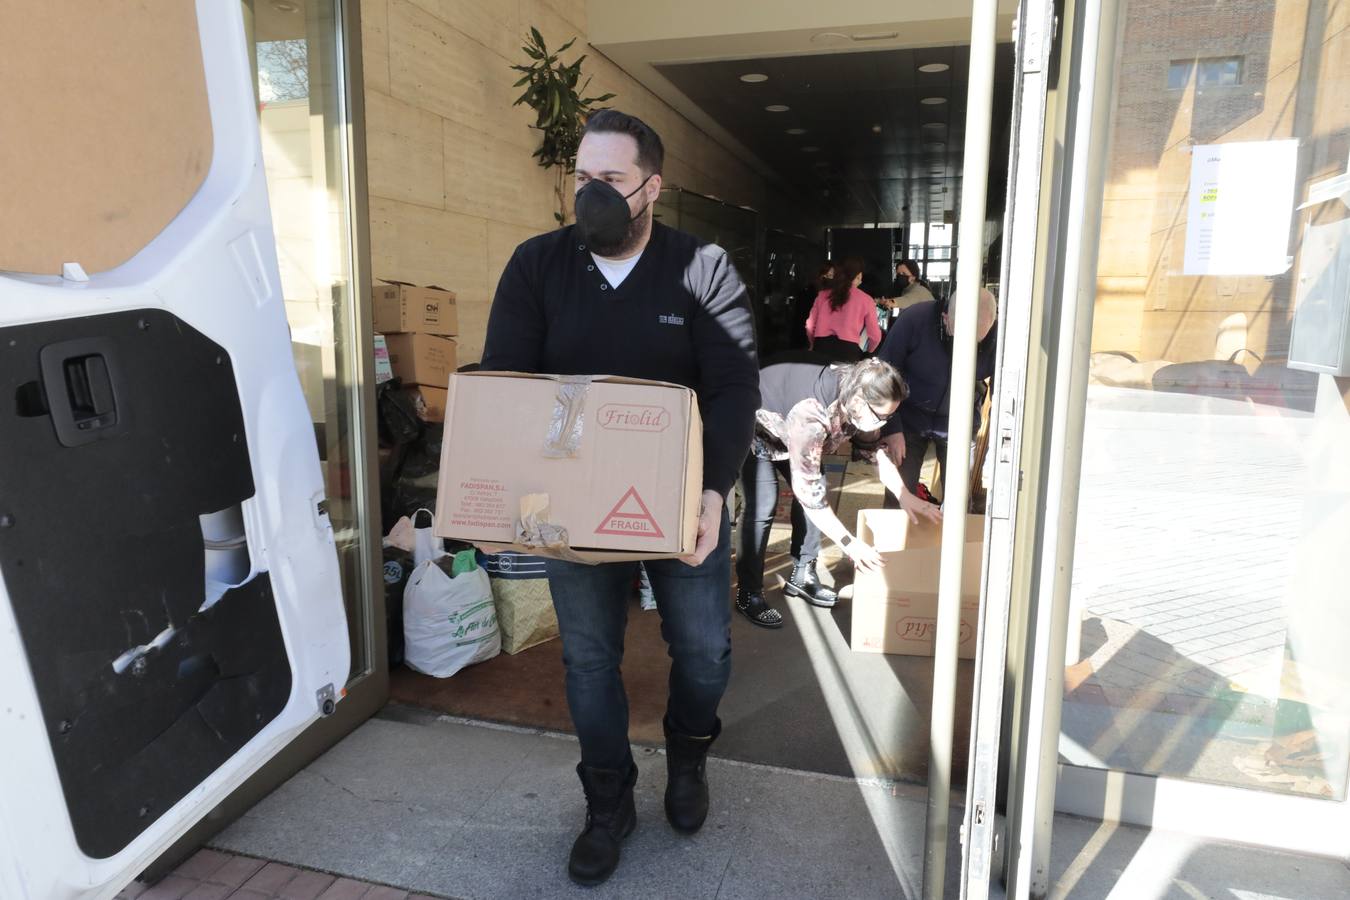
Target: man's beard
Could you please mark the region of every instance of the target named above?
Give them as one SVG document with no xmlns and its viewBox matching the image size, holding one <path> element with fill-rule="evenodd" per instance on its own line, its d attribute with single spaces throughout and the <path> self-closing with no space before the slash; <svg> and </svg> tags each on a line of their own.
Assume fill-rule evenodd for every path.
<svg viewBox="0 0 1350 900">
<path fill-rule="evenodd" d="M 642 241 L 644 232 L 652 212 L 650 202 L 641 213 L 629 221 L 624 238 L 618 243 L 611 245 L 602 245 L 592 244 L 590 249 L 596 256 L 619 259 L 630 257 L 637 250 Z"/>
</svg>

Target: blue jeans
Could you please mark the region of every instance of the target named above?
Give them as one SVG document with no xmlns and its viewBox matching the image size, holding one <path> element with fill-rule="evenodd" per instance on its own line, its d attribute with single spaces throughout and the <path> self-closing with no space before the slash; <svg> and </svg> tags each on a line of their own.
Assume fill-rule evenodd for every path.
<svg viewBox="0 0 1350 900">
<path fill-rule="evenodd" d="M 628 734 L 628 705 L 621 674 L 626 621 L 638 564 L 634 562 L 587 565 L 549 559 L 547 569 L 562 640 L 568 704 L 581 746 L 582 763 L 588 767 L 624 770 L 632 763 Z M 730 525 L 724 510 L 717 547 L 700 567 L 691 567 L 676 559 L 644 562 L 657 601 L 661 627 L 671 661 L 667 715 L 672 730 L 690 736 L 707 736 L 715 730 L 717 709 L 730 677 Z"/>
</svg>

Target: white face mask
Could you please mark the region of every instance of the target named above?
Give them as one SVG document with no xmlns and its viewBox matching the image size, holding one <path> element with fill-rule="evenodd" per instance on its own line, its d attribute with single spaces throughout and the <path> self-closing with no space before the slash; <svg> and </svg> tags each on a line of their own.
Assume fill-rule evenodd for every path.
<svg viewBox="0 0 1350 900">
<path fill-rule="evenodd" d="M 880 429 L 888 419 L 881 417 L 879 413 L 870 407 L 862 398 L 858 398 L 850 405 L 849 416 L 850 421 L 857 430 L 862 433 L 869 433 Z"/>
</svg>

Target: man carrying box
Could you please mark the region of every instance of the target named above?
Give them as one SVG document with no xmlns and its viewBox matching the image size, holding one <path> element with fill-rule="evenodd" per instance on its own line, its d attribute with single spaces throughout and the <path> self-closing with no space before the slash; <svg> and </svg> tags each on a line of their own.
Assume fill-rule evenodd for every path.
<svg viewBox="0 0 1350 900">
<path fill-rule="evenodd" d="M 723 249 L 653 222 L 652 205 L 659 197 L 664 150 L 660 138 L 644 122 L 615 110 L 602 110 L 589 117 L 576 159 L 576 223 L 520 244 L 503 272 L 491 310 L 482 369 L 566 375 L 616 375 L 682 384 L 696 391 L 704 423 L 704 493 L 696 551 L 687 559 L 646 562 L 672 661 L 666 721 L 668 781 L 664 802 L 668 819 L 681 833 L 697 832 L 708 814 L 705 756 L 722 728 L 716 713 L 730 674 L 730 543 L 725 501 L 748 451 L 759 401 L 759 378 L 750 305 L 744 286 Z M 637 563 L 615 563 L 592 566 L 550 559 L 547 568 L 562 639 L 569 707 L 582 749 L 578 771 L 587 800 L 587 819 L 569 857 L 569 877 L 581 884 L 600 884 L 612 874 L 620 858 L 620 843 L 636 826 L 633 792 L 637 774 L 628 739 L 628 707 L 620 672 L 627 607 Z"/>
</svg>

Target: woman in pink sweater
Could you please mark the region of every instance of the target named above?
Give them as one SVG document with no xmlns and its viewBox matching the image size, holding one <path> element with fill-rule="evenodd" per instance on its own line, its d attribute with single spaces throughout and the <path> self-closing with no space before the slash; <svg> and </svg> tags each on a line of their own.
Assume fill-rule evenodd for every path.
<svg viewBox="0 0 1350 900">
<path fill-rule="evenodd" d="M 812 349 L 836 362 L 856 362 L 862 358 L 861 337 L 865 328 L 869 350 L 875 351 L 882 339 L 874 299 L 858 287 L 862 279 L 862 261 L 856 258 L 848 258 L 835 266 L 833 277 L 818 295 L 806 324 L 806 330 Z"/>
</svg>

